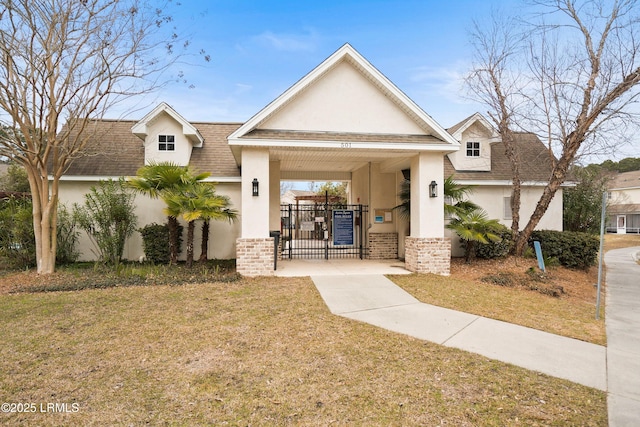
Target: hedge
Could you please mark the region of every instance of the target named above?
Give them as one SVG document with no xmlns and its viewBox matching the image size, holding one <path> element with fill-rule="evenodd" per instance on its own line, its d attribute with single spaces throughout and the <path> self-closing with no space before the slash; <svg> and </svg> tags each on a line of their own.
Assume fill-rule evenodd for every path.
<svg viewBox="0 0 640 427">
<path fill-rule="evenodd" d="M 512 233 L 510 229 L 502 224 L 499 224 L 490 231 L 498 236 L 502 239 L 497 242 L 490 242 L 486 244 L 480 243 L 476 245 L 476 257 L 486 259 L 490 259 L 501 258 L 507 256 L 511 250 L 513 244 L 512 237 Z"/>
<path fill-rule="evenodd" d="M 138 230 L 141 233 L 143 241 L 143 247 L 146 259 L 148 261 L 154 264 L 168 264 L 170 260 L 169 237 L 169 229 L 167 224 L 161 224 L 152 223 Z M 183 226 L 178 225 L 178 251 L 180 252 L 181 247 Z"/>
<path fill-rule="evenodd" d="M 567 231 L 542 230 L 533 232 L 529 240 L 529 244 L 532 248 L 534 240 L 540 241 L 541 246 L 544 257 L 549 258 L 555 257 L 559 260 L 560 264 L 569 268 L 586 269 L 596 263 L 599 247 L 599 237 L 588 233 Z"/>
</svg>

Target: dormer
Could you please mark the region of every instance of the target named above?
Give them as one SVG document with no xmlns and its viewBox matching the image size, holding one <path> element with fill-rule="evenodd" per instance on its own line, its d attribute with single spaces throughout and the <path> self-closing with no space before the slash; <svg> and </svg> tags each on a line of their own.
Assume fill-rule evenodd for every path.
<svg viewBox="0 0 640 427">
<path fill-rule="evenodd" d="M 199 131 L 166 103 L 162 102 L 131 128 L 132 133 L 144 141 L 145 153 L 145 164 L 152 162 L 164 162 L 169 161 L 182 166 L 187 166 L 190 160 L 193 147 L 202 147 L 204 140 Z"/>
<path fill-rule="evenodd" d="M 478 112 L 466 119 L 449 129 L 452 136 L 460 142 L 460 150 L 456 152 L 447 154 L 452 164 L 457 171 L 491 171 L 491 143 L 499 141 L 499 135 L 492 125 L 479 113 Z"/>
</svg>

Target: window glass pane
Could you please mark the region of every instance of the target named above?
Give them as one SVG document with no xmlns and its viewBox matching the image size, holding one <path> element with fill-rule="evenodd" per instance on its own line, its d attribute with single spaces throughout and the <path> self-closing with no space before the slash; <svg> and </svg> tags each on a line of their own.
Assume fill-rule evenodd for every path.
<svg viewBox="0 0 640 427">
<path fill-rule="evenodd" d="M 470 157 L 479 157 L 480 155 L 480 143 L 478 142 L 467 142 L 466 145 L 466 155 Z"/>
<path fill-rule="evenodd" d="M 175 149 L 175 136 L 173 135 L 158 135 L 158 139 L 159 145 L 158 147 L 159 151 L 174 151 Z"/>
</svg>

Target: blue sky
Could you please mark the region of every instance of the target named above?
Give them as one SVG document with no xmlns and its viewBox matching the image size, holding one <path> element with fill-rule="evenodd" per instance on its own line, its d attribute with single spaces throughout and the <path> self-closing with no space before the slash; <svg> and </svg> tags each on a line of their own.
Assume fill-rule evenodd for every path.
<svg viewBox="0 0 640 427">
<path fill-rule="evenodd" d="M 211 57 L 209 64 L 195 57 L 190 60 L 194 65 L 180 65 L 193 89 L 182 83 L 171 84 L 149 98 L 148 103 L 166 101 L 189 121 L 246 121 L 344 44 L 348 42 L 437 121 L 447 128 L 483 107 L 466 99 L 461 79 L 469 67 L 470 51 L 468 32 L 473 19 L 486 20 L 492 7 L 509 8 L 515 1 L 485 1 L 481 8 L 476 0 L 431 1 L 333 0 L 315 1 L 183 0 L 175 19 L 178 29 L 191 35 L 193 51 L 204 49 Z M 142 116 L 151 107 L 135 114 Z"/>
</svg>

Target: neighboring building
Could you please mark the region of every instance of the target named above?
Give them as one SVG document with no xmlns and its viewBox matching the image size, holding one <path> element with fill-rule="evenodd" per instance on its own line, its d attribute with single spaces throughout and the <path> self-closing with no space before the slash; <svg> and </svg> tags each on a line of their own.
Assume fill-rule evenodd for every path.
<svg viewBox="0 0 640 427">
<path fill-rule="evenodd" d="M 313 200 L 308 199 L 318 195 L 316 192 L 307 190 L 287 190 L 281 197 L 281 204 L 290 204 L 294 205 L 302 203 L 307 204 L 314 203 Z"/>
<path fill-rule="evenodd" d="M 249 276 L 273 274 L 273 231 L 283 231 L 280 192 L 280 180 L 331 181 L 349 181 L 349 201 L 336 213 L 317 208 L 308 221 L 297 221 L 300 227 L 308 227 L 314 243 L 304 255 L 320 249 L 325 256 L 352 256 L 376 258 L 404 258 L 407 268 L 413 271 L 448 274 L 452 249 L 451 239 L 445 230 L 443 184 L 446 177 L 453 174 L 457 182 L 477 185 L 472 199 L 509 226 L 510 221 L 504 207 L 510 195 L 509 169 L 497 133 L 480 114 L 473 115 L 448 131 L 443 128 L 347 43 L 244 124 L 189 122 L 164 102 L 139 121 L 98 121 L 93 124 L 95 135 L 90 147 L 92 154 L 75 161 L 61 181 L 60 197 L 63 202 L 81 202 L 89 187 L 101 179 L 135 175 L 137 169 L 150 161 L 170 160 L 211 174 L 209 181 L 217 183 L 217 191 L 230 197 L 234 208 L 241 213 L 237 224 L 213 223 L 209 258 L 236 258 L 238 271 Z M 517 141 L 523 147 L 523 219 L 531 212 L 550 172 L 550 160 L 543 144 L 532 134 L 520 134 Z M 162 202 L 138 195 L 138 213 L 140 225 L 165 222 Z M 412 195 L 410 226 L 393 208 L 399 204 L 397 193 L 404 176 L 411 177 Z M 541 224 L 543 228 L 562 229 L 562 196 L 559 191 Z M 125 257 L 137 260 L 142 254 L 141 238 L 137 236 L 127 242 Z M 300 234 L 289 232 L 286 248 L 296 248 Z M 93 257 L 86 238 L 80 245 L 84 260 Z"/>
<path fill-rule="evenodd" d="M 637 234 L 640 233 L 640 171 L 633 171 L 618 174 L 608 183 L 607 232 L 620 234 L 633 233 Z"/>
</svg>

